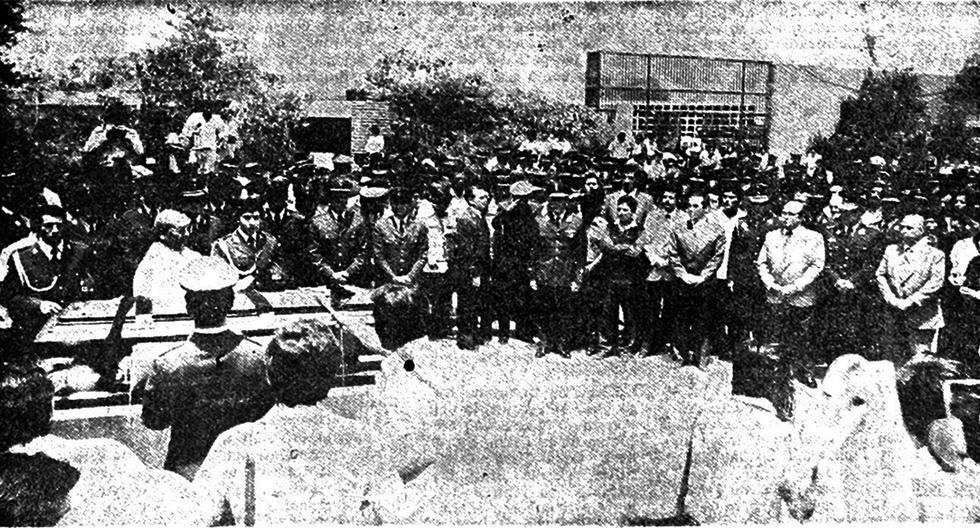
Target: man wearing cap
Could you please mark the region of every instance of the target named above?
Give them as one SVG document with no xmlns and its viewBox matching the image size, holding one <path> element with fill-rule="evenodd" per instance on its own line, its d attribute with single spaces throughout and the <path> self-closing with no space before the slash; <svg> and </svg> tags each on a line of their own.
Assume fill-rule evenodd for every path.
<svg viewBox="0 0 980 528">
<path fill-rule="evenodd" d="M 813 358 L 811 328 L 813 324 L 814 307 L 818 299 L 818 285 L 816 281 L 824 269 L 826 257 L 824 239 L 818 232 L 803 227 L 801 216 L 804 206 L 800 201 L 789 201 L 783 207 L 781 217 L 781 227 L 768 232 L 756 262 L 761 280 L 766 289 L 766 299 L 770 313 L 768 336 L 771 342 L 778 342 L 786 347 L 781 358 L 796 369 L 795 373 L 807 384 L 813 384 Z"/>
<path fill-rule="evenodd" d="M 348 206 L 348 201 L 352 193 L 352 187 L 347 181 L 333 180 L 319 194 L 319 202 L 310 220 L 310 236 L 308 252 L 315 270 L 316 276 L 314 283 L 334 286 L 347 281 L 356 256 L 353 233 L 363 220 L 357 209 Z"/>
<path fill-rule="evenodd" d="M 91 282 L 87 274 L 89 251 L 87 244 L 67 239 L 65 228 L 66 213 L 60 206 L 46 205 L 38 208 L 30 220 L 36 237 L 10 252 L 5 265 L 7 272 L 0 289 L 0 303 L 7 308 L 15 328 L 24 339 L 31 340 L 47 320 L 69 303 L 80 300 L 85 296 L 83 285 Z"/>
<path fill-rule="evenodd" d="M 156 240 L 151 245 L 137 267 L 133 280 L 133 295 L 151 300 L 153 313 L 181 313 L 184 308 L 184 291 L 179 285 L 179 274 L 190 261 L 202 256 L 185 245 L 190 218 L 177 211 L 167 209 L 157 214 L 153 224 L 153 230 Z"/>
<path fill-rule="evenodd" d="M 511 320 L 515 322 L 516 337 L 529 342 L 533 340 L 533 325 L 530 306 L 532 291 L 530 286 L 533 267 L 541 251 L 539 228 L 529 199 L 530 195 L 539 190 L 524 179 L 510 185 L 509 190 L 512 201 L 501 205 L 498 213 L 493 220 L 493 256 L 492 277 L 495 291 L 494 304 L 501 343 L 509 340 Z"/>
<path fill-rule="evenodd" d="M 210 255 L 222 259 L 238 271 L 239 279 L 235 290 L 242 291 L 251 287 L 258 291 L 278 291 L 284 289 L 292 279 L 286 276 L 280 262 L 279 240 L 261 228 L 261 218 L 262 212 L 261 199 L 256 195 L 249 195 L 242 198 L 237 206 L 238 210 L 238 226 L 235 231 L 215 241 L 212 246 Z"/>
<path fill-rule="evenodd" d="M 549 194 L 548 200 L 536 218 L 542 251 L 536 259 L 530 288 L 536 291 L 536 306 L 540 343 L 536 357 L 541 357 L 548 353 L 569 357 L 569 353 L 565 348 L 575 307 L 571 303 L 572 294 L 581 284 L 581 263 L 573 251 L 573 240 L 581 231 L 582 217 L 568 204 L 569 194 L 558 189 Z"/>
<path fill-rule="evenodd" d="M 921 215 L 911 214 L 903 217 L 899 225 L 902 241 L 887 247 L 876 272 L 879 290 L 886 303 L 890 307 L 894 321 L 895 342 L 890 358 L 896 365 L 900 365 L 917 355 L 935 353 L 935 344 L 938 331 L 945 326 L 943 314 L 938 295 L 945 279 L 945 257 L 942 251 L 930 245 L 925 232 L 925 220 Z"/>
<path fill-rule="evenodd" d="M 266 194 L 262 217 L 262 227 L 279 242 L 279 260 L 289 288 L 313 285 L 315 281 L 311 263 L 307 252 L 309 245 L 308 237 L 310 232 L 309 223 L 303 215 L 287 207 L 289 182 L 284 176 L 276 176 Z M 303 187 L 297 183 L 296 187 Z"/>
<path fill-rule="evenodd" d="M 426 263 L 428 245 L 427 238 L 427 229 L 417 216 L 416 197 L 410 189 L 400 188 L 391 194 L 391 214 L 384 216 L 376 223 L 372 237 L 372 247 L 374 259 L 380 274 L 381 283 L 394 283 L 412 286 L 416 285 L 423 267 Z"/>
<path fill-rule="evenodd" d="M 885 246 L 884 234 L 874 216 L 861 214 L 860 218 L 850 218 L 846 221 L 823 224 L 826 248 L 826 261 L 825 274 L 828 294 L 818 309 L 827 315 L 823 317 L 820 330 L 821 340 L 828 352 L 827 362 L 844 353 L 865 353 L 876 341 L 874 329 L 882 327 L 876 321 L 878 309 L 878 296 L 874 270 Z M 840 199 L 840 195 L 831 195 L 832 207 Z"/>
<path fill-rule="evenodd" d="M 233 287 L 239 280 L 238 273 L 222 260 L 210 256 L 193 259 L 181 272 L 179 282 L 185 291 L 186 310 L 194 321 L 194 330 L 186 342 L 160 356 L 153 362 L 143 399 L 142 421 L 148 428 L 158 430 L 170 427 L 170 442 L 164 468 L 192 480 L 218 434 L 236 425 L 258 419 L 270 409 L 274 400 L 266 381 L 263 346 L 229 329 L 226 324 L 226 316 L 233 306 L 235 295 Z"/>
</svg>

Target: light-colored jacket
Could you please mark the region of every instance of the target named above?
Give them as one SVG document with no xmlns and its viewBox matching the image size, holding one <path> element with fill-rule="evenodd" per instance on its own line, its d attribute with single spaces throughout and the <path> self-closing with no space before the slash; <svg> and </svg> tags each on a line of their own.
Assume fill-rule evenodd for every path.
<svg viewBox="0 0 980 528">
<path fill-rule="evenodd" d="M 796 307 L 806 307 L 813 306 L 817 299 L 818 291 L 815 281 L 825 267 L 825 246 L 822 234 L 798 225 L 788 236 L 782 228 L 771 231 L 767 234 L 762 248 L 757 259 L 757 265 L 761 279 L 767 290 L 767 302 L 774 304 L 786 304 Z M 775 291 L 776 286 L 789 286 L 792 293 L 784 294 Z"/>
<path fill-rule="evenodd" d="M 390 460 L 390 450 L 380 434 L 368 425 L 336 414 L 321 403 L 316 405 L 298 405 L 292 408 L 278 404 L 258 421 L 239 425 L 225 432 L 218 438 L 196 476 L 194 483 L 199 495 L 203 524 L 212 524 L 230 516 L 236 524 L 373 524 L 392 519 L 385 513 L 401 491 L 401 481 Z"/>
<path fill-rule="evenodd" d="M 879 289 L 885 299 L 894 298 L 912 300 L 913 305 L 904 312 L 906 323 L 910 328 L 929 330 L 944 327 L 944 319 L 938 295 L 945 277 L 945 257 L 942 251 L 930 245 L 925 237 L 904 250 L 900 244 L 888 245 L 876 273 Z"/>
</svg>

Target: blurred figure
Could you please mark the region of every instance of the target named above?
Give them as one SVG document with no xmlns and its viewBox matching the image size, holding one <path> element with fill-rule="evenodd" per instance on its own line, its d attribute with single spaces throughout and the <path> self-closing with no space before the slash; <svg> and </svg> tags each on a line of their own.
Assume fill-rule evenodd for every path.
<svg viewBox="0 0 980 528">
<path fill-rule="evenodd" d="M 209 102 L 202 102 L 197 105 L 198 109 L 189 115 L 184 124 L 179 137 L 183 147 L 190 150 L 188 163 L 197 167 L 197 174 L 208 175 L 215 173 L 219 150 L 223 148 L 227 132 L 227 127 L 220 115 L 215 113 L 217 104 Z"/>
<path fill-rule="evenodd" d="M 143 399 L 142 420 L 147 427 L 156 430 L 171 428 L 169 449 L 164 467 L 191 480 L 217 436 L 233 426 L 259 418 L 272 406 L 272 399 L 265 377 L 262 348 L 259 344 L 229 329 L 226 323 L 226 316 L 233 306 L 238 275 L 229 265 L 217 258 L 203 257 L 192 261 L 181 271 L 180 284 L 185 291 L 187 311 L 194 321 L 194 331 L 184 343 L 154 360 Z"/>
<path fill-rule="evenodd" d="M 293 323 L 279 330 L 266 351 L 267 375 L 276 404 L 256 422 L 237 426 L 221 434 L 202 465 L 194 484 L 199 492 L 203 524 L 306 524 L 339 523 L 374 524 L 396 520 L 392 514 L 398 510 L 397 498 L 403 486 L 391 459 L 392 451 L 381 434 L 367 425 L 339 415 L 323 403 L 329 396 L 330 390 L 340 385 L 339 378 L 345 371 L 345 360 L 339 340 L 333 329 L 318 321 L 306 320 Z"/>
<path fill-rule="evenodd" d="M 630 157 L 633 149 L 633 145 L 629 140 L 630 138 L 626 132 L 619 132 L 616 137 L 609 144 L 607 148 L 608 156 L 617 160 L 625 161 Z"/>
<path fill-rule="evenodd" d="M 49 434 L 52 412 L 54 387 L 40 369 L 9 365 L 0 366 L 0 522 L 4 525 L 128 525 L 183 524 L 195 510 L 192 492 L 187 482 L 170 472 L 147 469 L 132 451 L 117 441 L 104 438 L 69 440 Z"/>
<path fill-rule="evenodd" d="M 129 112 L 121 102 L 115 102 L 108 106 L 103 116 L 102 121 L 91 133 L 82 149 L 83 153 L 90 157 L 94 165 L 105 168 L 111 168 L 121 163 L 127 168 L 136 162 L 138 157 L 142 156 L 144 152 L 144 147 L 139 135 L 135 130 L 127 126 Z"/>
<path fill-rule="evenodd" d="M 385 149 L 385 140 L 378 125 L 371 125 L 369 129 L 369 134 L 364 147 L 364 151 L 370 155 L 373 154 L 382 154 Z"/>
<path fill-rule="evenodd" d="M 489 276 L 491 264 L 491 237 L 486 216 L 490 198 L 486 190 L 476 185 L 467 188 L 463 193 L 467 206 L 457 220 L 456 232 L 450 262 L 458 295 L 457 322 L 458 329 L 457 344 L 461 349 L 473 349 L 477 345 L 489 341 L 492 329 L 491 308 L 488 297 L 489 289 Z"/>
</svg>

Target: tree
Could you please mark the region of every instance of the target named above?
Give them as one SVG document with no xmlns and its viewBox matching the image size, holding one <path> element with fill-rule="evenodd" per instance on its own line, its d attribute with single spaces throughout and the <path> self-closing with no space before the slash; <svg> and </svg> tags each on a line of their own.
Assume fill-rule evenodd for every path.
<svg viewBox="0 0 980 528">
<path fill-rule="evenodd" d="M 403 49 L 383 56 L 366 75 L 367 86 L 358 92 L 363 96 L 388 101 L 393 111 L 391 151 L 411 153 L 424 156 L 436 153 L 459 156 L 481 152 L 486 154 L 494 148 L 506 146 L 518 141 L 524 132 L 532 129 L 541 134 L 562 133 L 576 146 L 590 148 L 597 129 L 602 121 L 595 111 L 580 105 L 555 101 L 528 92 L 500 92 L 482 74 L 463 71 L 448 60 L 440 57 L 430 58 Z"/>
<path fill-rule="evenodd" d="M 25 30 L 22 0 L 6 0 L 0 3 L 0 144 L 4 144 L 8 154 L 0 161 L 0 172 L 9 172 L 13 167 L 13 160 L 18 156 L 10 156 L 14 152 L 22 150 L 23 137 L 16 131 L 14 112 L 12 108 L 11 90 L 20 86 L 24 80 L 7 56 L 10 49 L 17 43 L 18 35 Z"/>
<path fill-rule="evenodd" d="M 0 102 L 6 104 L 9 89 L 20 86 L 22 80 L 13 63 L 9 61 L 6 55 L 17 42 L 18 34 L 26 30 L 24 23 L 23 8 L 23 0 L 6 0 L 0 3 L 0 98 Z"/>
<path fill-rule="evenodd" d="M 934 134 L 937 155 L 980 161 L 980 147 L 970 125 L 980 117 L 980 54 L 973 54 L 966 62 L 943 93 L 943 105 Z"/>
<path fill-rule="evenodd" d="M 867 161 L 871 156 L 881 156 L 887 159 L 899 159 L 903 168 L 913 170 L 924 162 L 930 123 L 918 76 L 911 69 L 874 71 L 869 69 L 856 95 L 840 102 L 840 117 L 833 134 L 827 138 L 815 138 L 811 144 L 824 158 L 833 170 L 837 171 L 848 166 L 855 160 Z"/>
</svg>

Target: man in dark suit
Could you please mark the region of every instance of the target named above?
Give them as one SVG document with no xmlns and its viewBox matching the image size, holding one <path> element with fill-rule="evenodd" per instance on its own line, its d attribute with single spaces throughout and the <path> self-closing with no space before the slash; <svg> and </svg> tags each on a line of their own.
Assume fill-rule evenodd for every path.
<svg viewBox="0 0 980 528">
<path fill-rule="evenodd" d="M 380 219 L 375 226 L 372 241 L 374 257 L 380 274 L 380 280 L 385 283 L 395 283 L 412 286 L 417 284 L 426 259 L 428 249 L 426 227 L 417 217 L 416 196 L 408 189 L 402 188 L 394 191 L 391 197 L 391 214 Z"/>
<path fill-rule="evenodd" d="M 192 260 L 181 273 L 180 285 L 186 292 L 187 313 L 194 319 L 194 331 L 186 342 L 154 360 L 143 399 L 142 421 L 148 428 L 158 430 L 171 427 L 170 442 L 164 467 L 191 480 L 218 435 L 233 426 L 260 418 L 272 407 L 274 400 L 266 381 L 264 364 L 265 354 L 261 345 L 229 329 L 226 325 L 226 316 L 233 305 L 235 294 L 233 288 L 238 279 L 238 273 L 224 262 L 211 256 Z"/>
<path fill-rule="evenodd" d="M 235 231 L 215 241 L 211 249 L 211 256 L 221 258 L 237 270 L 239 274 L 239 281 L 235 288 L 240 291 L 251 287 L 259 291 L 280 291 L 288 285 L 288 281 L 279 262 L 281 255 L 278 240 L 266 231 L 261 228 L 261 199 L 254 195 L 240 201 L 238 205 L 238 226 Z"/>
<path fill-rule="evenodd" d="M 86 271 L 89 250 L 86 244 L 70 240 L 65 235 L 65 211 L 61 207 L 48 205 L 39 207 L 32 218 L 36 239 L 11 252 L 5 265 L 7 272 L 0 290 L 0 301 L 8 310 L 17 334 L 25 339 L 30 340 L 50 317 L 72 302 L 80 300 L 86 295 L 82 286 L 91 287 Z"/>
<path fill-rule="evenodd" d="M 468 205 L 457 220 L 455 240 L 450 258 L 450 267 L 454 275 L 458 296 L 458 332 L 457 343 L 460 348 L 471 349 L 479 342 L 486 342 L 489 338 L 491 327 L 489 304 L 487 296 L 488 286 L 487 282 L 491 263 L 491 237 L 486 215 L 490 199 L 487 191 L 477 186 L 471 186 L 463 193 Z"/>
</svg>

